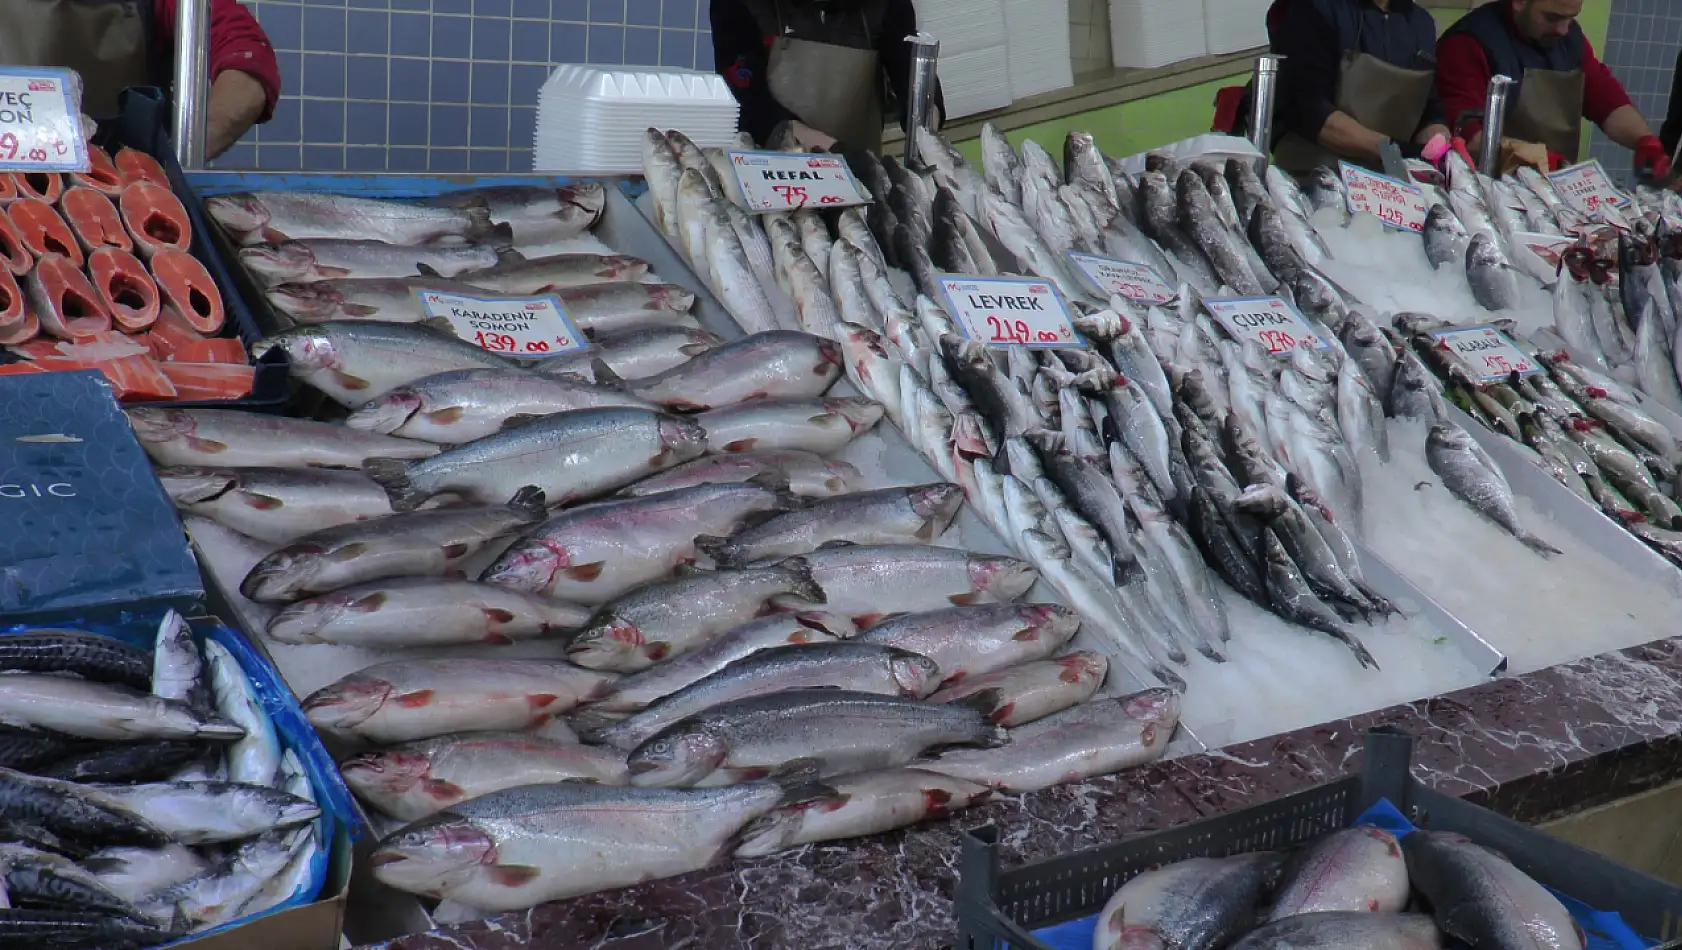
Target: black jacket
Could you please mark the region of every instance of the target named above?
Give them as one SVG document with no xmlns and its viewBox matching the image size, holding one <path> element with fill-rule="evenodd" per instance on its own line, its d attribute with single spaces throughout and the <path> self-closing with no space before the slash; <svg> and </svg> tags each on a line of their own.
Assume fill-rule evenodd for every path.
<svg viewBox="0 0 1682 950">
<path fill-rule="evenodd" d="M 1682 52 L 1678 52 L 1666 117 L 1659 135 L 1667 154 L 1675 155 L 1679 140 L 1682 140 Z"/>
<path fill-rule="evenodd" d="M 1364 52 L 1399 68 L 1435 71 L 1436 27 L 1430 13 L 1412 0 L 1391 0 L 1388 14 L 1368 0 L 1291 0 L 1277 31 L 1272 31 L 1272 50 L 1287 57 L 1280 65 L 1274 133 L 1275 139 L 1291 130 L 1311 142 L 1316 141 L 1327 119 L 1334 111 L 1343 53 L 1349 49 Z M 1423 114 L 1420 127 L 1443 122 L 1443 106 L 1433 91 Z"/>
</svg>

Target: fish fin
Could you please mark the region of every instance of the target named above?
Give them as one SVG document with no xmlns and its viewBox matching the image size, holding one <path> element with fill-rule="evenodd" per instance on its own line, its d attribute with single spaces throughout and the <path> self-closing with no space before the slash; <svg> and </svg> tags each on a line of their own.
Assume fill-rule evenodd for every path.
<svg viewBox="0 0 1682 950">
<path fill-rule="evenodd" d="M 697 356 L 709 351 L 714 347 L 710 344 L 698 342 L 694 342 L 681 345 L 678 348 L 678 352 L 686 356 L 691 357 Z"/>
<path fill-rule="evenodd" d="M 526 698 L 528 704 L 531 708 L 540 710 L 545 709 L 554 704 L 559 698 L 557 694 L 551 693 L 527 693 Z"/>
<path fill-rule="evenodd" d="M 340 304 L 340 310 L 345 316 L 356 317 L 372 316 L 380 312 L 380 308 L 365 304 L 349 303 Z"/>
<path fill-rule="evenodd" d="M 342 371 L 336 370 L 332 372 L 335 380 L 339 385 L 348 390 L 357 391 L 368 389 L 371 385 L 369 381 Z"/>
<path fill-rule="evenodd" d="M 597 561 L 581 565 L 577 565 L 564 569 L 562 573 L 570 580 L 582 582 L 589 582 L 598 579 L 603 572 L 605 561 Z"/>
<path fill-rule="evenodd" d="M 280 499 L 270 496 L 252 492 L 243 492 L 241 496 L 246 505 L 258 510 L 275 510 L 284 506 L 284 502 Z"/>
<path fill-rule="evenodd" d="M 365 460 L 362 467 L 363 473 L 382 487 L 388 494 L 393 510 L 398 512 L 411 511 L 420 507 L 429 497 L 428 493 L 416 487 L 409 476 L 409 463 L 400 459 L 376 457 Z"/>
<path fill-rule="evenodd" d="M 788 570 L 796 575 L 796 584 L 791 593 L 811 603 L 827 603 L 828 599 L 825 591 L 813 575 L 811 565 L 807 558 L 798 556 L 779 561 L 778 566 Z"/>
<path fill-rule="evenodd" d="M 604 359 L 599 358 L 591 359 L 590 364 L 595 383 L 599 386 L 624 391 L 627 387 L 624 379 L 615 372 Z"/>
<path fill-rule="evenodd" d="M 454 326 L 448 319 L 441 317 L 435 317 L 417 323 L 417 325 L 444 335 L 459 339 L 459 335 Z"/>
<path fill-rule="evenodd" d="M 1520 541 L 1529 548 L 1545 558 L 1562 553 L 1560 549 L 1533 535 L 1523 534 L 1518 536 Z"/>
<path fill-rule="evenodd" d="M 226 452 L 230 446 L 223 442 L 188 435 L 185 440 L 190 447 L 199 452 L 207 454 L 214 454 Z"/>
<path fill-rule="evenodd" d="M 1025 627 L 1018 631 L 1013 635 L 1012 639 L 1019 642 L 1028 642 L 1038 639 L 1040 631 L 1038 627 L 1030 626 Z"/>
<path fill-rule="evenodd" d="M 944 816 L 951 810 L 953 796 L 949 791 L 939 788 L 925 788 L 921 790 L 928 818 Z"/>
<path fill-rule="evenodd" d="M 519 887 L 531 882 L 541 876 L 541 869 L 526 865 L 497 865 L 490 870 L 489 875 L 492 881 L 499 885 L 507 887 Z"/>
<path fill-rule="evenodd" d="M 856 546 L 854 542 L 843 539 L 834 539 L 824 543 L 817 548 L 818 551 L 829 550 L 834 550 Z"/>
<path fill-rule="evenodd" d="M 697 550 L 711 559 L 721 567 L 733 566 L 738 559 L 738 552 L 735 545 L 730 538 L 706 535 L 700 535 L 694 539 L 693 544 Z"/>
<path fill-rule="evenodd" d="M 757 437 L 752 437 L 748 438 L 735 440 L 725 444 L 721 450 L 728 453 L 734 453 L 751 451 L 759 441 Z"/>
<path fill-rule="evenodd" d="M 799 757 L 785 762 L 767 773 L 766 778 L 782 787 L 785 791 L 784 804 L 795 804 L 800 802 L 839 797 L 837 790 L 820 782 L 821 760 L 810 757 Z M 812 797 L 799 797 L 806 794 Z"/>
<path fill-rule="evenodd" d="M 1226 657 L 1217 649 L 1211 645 L 1207 644 L 1201 644 L 1196 647 L 1197 652 L 1213 662 L 1218 663 L 1222 663 L 1226 662 Z M 1079 677 L 1074 677 L 1067 680 L 1072 682 Z M 1065 673 L 1064 677 L 1070 677 L 1072 674 Z"/>
<path fill-rule="evenodd" d="M 432 778 L 426 778 L 421 781 L 420 786 L 423 792 L 430 797 L 437 800 L 454 802 L 462 800 L 466 794 L 464 789 L 455 783 L 440 779 Z"/>
<path fill-rule="evenodd" d="M 400 706 L 408 708 L 414 708 L 428 705 L 434 697 L 434 691 L 430 689 L 423 689 L 402 694 L 396 697 L 394 701 Z"/>
<path fill-rule="evenodd" d="M 490 607 L 483 607 L 482 612 L 490 622 L 498 624 L 504 624 L 512 622 L 516 619 L 516 615 L 512 612 L 502 608 Z"/>
<path fill-rule="evenodd" d="M 460 420 L 464 414 L 464 409 L 459 406 L 451 406 L 425 413 L 428 421 L 438 424 L 445 425 L 452 424 Z"/>
<path fill-rule="evenodd" d="M 501 424 L 500 431 L 506 431 L 518 428 L 540 420 L 546 418 L 545 414 L 515 413 L 505 418 Z"/>
<path fill-rule="evenodd" d="M 366 553 L 368 546 L 363 542 L 352 542 L 336 549 L 328 555 L 330 560 L 341 562 L 353 560 Z"/>
<path fill-rule="evenodd" d="M 508 503 L 508 507 L 525 516 L 534 520 L 539 520 L 547 516 L 546 495 L 540 487 L 533 485 L 526 485 L 517 490 Z"/>
<path fill-rule="evenodd" d="M 418 274 L 423 277 L 434 279 L 443 279 L 443 275 L 430 265 L 422 262 L 417 262 L 416 267 Z"/>
<path fill-rule="evenodd" d="M 670 655 L 672 651 L 670 643 L 664 642 L 649 643 L 645 645 L 642 652 L 651 660 L 655 662 L 660 662 Z"/>
<path fill-rule="evenodd" d="M 1001 709 L 1010 707 L 1003 690 L 997 687 L 986 688 L 952 701 L 948 705 L 973 709 L 991 718 L 995 716 Z"/>
<path fill-rule="evenodd" d="M 385 604 L 388 598 L 384 592 L 374 592 L 355 601 L 350 607 L 360 612 L 369 613 L 377 611 Z"/>
<path fill-rule="evenodd" d="M 789 480 L 779 472 L 767 471 L 756 474 L 747 480 L 747 484 L 752 484 L 770 491 L 776 495 L 780 510 L 793 510 L 804 506 L 805 502 L 792 491 Z M 749 518 L 762 514 L 773 516 L 782 512 L 778 511 L 769 513 L 752 513 Z"/>
<path fill-rule="evenodd" d="M 984 596 L 982 592 L 971 591 L 964 593 L 951 595 L 947 598 L 952 604 L 960 606 L 972 606 L 981 603 Z"/>
</svg>

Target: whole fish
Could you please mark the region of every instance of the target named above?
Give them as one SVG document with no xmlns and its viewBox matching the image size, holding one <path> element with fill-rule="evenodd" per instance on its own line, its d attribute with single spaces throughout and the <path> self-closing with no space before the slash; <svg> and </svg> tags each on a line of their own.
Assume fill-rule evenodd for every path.
<svg viewBox="0 0 1682 950">
<path fill-rule="evenodd" d="M 274 468 L 220 468 L 172 466 L 155 470 L 160 481 L 180 511 L 205 516 L 250 537 L 273 544 L 286 544 L 317 530 L 388 515 L 392 512 L 387 494 L 378 485 L 359 472 Z"/>
<path fill-rule="evenodd" d="M 463 444 L 539 418 L 561 412 L 597 408 L 655 409 L 653 404 L 617 387 L 593 384 L 570 376 L 553 376 L 501 367 L 449 371 L 420 379 L 390 391 L 358 408 L 344 422 L 352 428 L 445 445 Z"/>
<path fill-rule="evenodd" d="M 1282 488 L 1273 485 L 1258 484 L 1250 486 L 1236 501 L 1237 510 L 1256 516 L 1268 524 L 1289 557 L 1316 594 L 1343 602 L 1367 613 L 1378 608 L 1344 572 L 1336 554 L 1305 511 L 1294 502 Z"/>
<path fill-rule="evenodd" d="M 791 450 L 825 454 L 837 452 L 875 426 L 886 410 L 874 401 L 851 397 L 828 397 L 814 400 L 770 399 L 708 411 L 694 418 L 696 423 L 704 430 L 707 448 L 712 453 L 770 452 L 781 453 Z"/>
<path fill-rule="evenodd" d="M 1560 553 L 1558 549 L 1525 530 L 1519 522 L 1513 492 L 1497 466 L 1464 429 L 1450 423 L 1440 423 L 1431 427 L 1427 438 L 1426 455 L 1429 466 L 1443 481 L 1444 487 L 1543 557 Z"/>
<path fill-rule="evenodd" d="M 1657 305 L 1650 298 L 1647 306 L 1641 314 L 1635 342 L 1635 356 L 1634 365 L 1637 383 L 1642 391 L 1673 412 L 1682 412 L 1682 387 L 1678 383 L 1675 352 L 1665 341 L 1666 330 L 1658 313 Z"/>
<path fill-rule="evenodd" d="M 1348 194 L 1341 176 L 1336 168 L 1324 165 L 1316 168 L 1305 181 L 1305 194 L 1313 206 L 1314 211 L 1327 211 L 1332 212 L 1339 226 L 1347 226 L 1353 216 L 1348 207 Z"/>
<path fill-rule="evenodd" d="M 775 478 L 761 476 L 744 483 L 703 484 L 627 500 L 606 502 L 565 511 L 529 531 L 506 550 L 479 576 L 483 583 L 586 605 L 604 604 L 641 585 L 662 579 L 696 558 L 698 538 L 734 531 L 757 517 L 787 510 L 798 503 Z"/>
<path fill-rule="evenodd" d="M 416 463 L 388 457 L 368 458 L 362 470 L 388 491 L 394 511 L 412 511 L 433 496 L 448 491 L 482 504 L 495 504 L 512 497 L 517 490 L 531 484 L 542 490 L 549 505 L 562 506 L 621 488 L 641 478 L 700 456 L 707 448 L 706 432 L 694 421 L 643 409 L 604 408 L 562 412 L 449 450 Z"/>
<path fill-rule="evenodd" d="M 134 407 L 124 411 L 143 448 L 156 464 L 166 466 L 205 466 L 301 468 L 359 468 L 366 459 L 379 456 L 422 460 L 438 453 L 437 446 L 349 429 L 337 424 L 231 410 L 163 407 Z"/>
<path fill-rule="evenodd" d="M 841 546 L 819 550 L 802 557 L 825 596 L 818 599 L 799 593 L 777 597 L 773 602 L 780 609 L 823 609 L 852 619 L 863 630 L 891 614 L 942 609 L 950 606 L 1014 601 L 1032 587 L 1038 576 L 1032 565 L 1011 557 L 981 555 L 962 550 L 922 545 Z"/>
<path fill-rule="evenodd" d="M 1357 310 L 1352 310 L 1349 318 L 1341 329 L 1341 340 L 1350 357 L 1356 362 L 1375 394 L 1380 400 L 1391 391 L 1398 358 L 1395 349 L 1378 325 Z"/>
<path fill-rule="evenodd" d="M 415 822 L 472 798 L 513 787 L 576 780 L 612 785 L 624 784 L 627 777 L 623 755 L 612 751 L 547 739 L 524 732 L 481 732 L 445 735 L 365 752 L 345 760 L 340 766 L 346 784 L 362 800 L 396 819 Z"/>
<path fill-rule="evenodd" d="M 606 202 L 605 188 L 600 181 L 574 181 L 563 185 L 506 185 L 450 191 L 419 202 L 424 206 L 468 209 L 484 207 L 494 223 L 510 225 L 515 242 L 524 245 L 548 243 L 576 237 L 594 226 L 601 216 Z"/>
<path fill-rule="evenodd" d="M 1391 417 L 1418 419 L 1434 424 L 1444 417 L 1446 410 L 1440 383 L 1411 350 L 1404 349 L 1399 358 L 1386 403 L 1387 412 Z"/>
<path fill-rule="evenodd" d="M 679 179 L 683 170 L 679 157 L 665 135 L 655 128 L 646 129 L 641 144 L 640 156 L 645 178 L 648 183 L 654 223 L 670 237 L 677 237 L 676 211 Z"/>
<path fill-rule="evenodd" d="M 1285 225 L 1279 214 L 1268 205 L 1260 205 L 1253 211 L 1246 228 L 1240 230 L 1253 246 L 1262 266 L 1277 282 L 1292 286 L 1302 277 L 1306 265 L 1292 243 Z"/>
<path fill-rule="evenodd" d="M 867 327 L 851 323 L 843 323 L 839 328 L 839 341 L 843 361 L 848 377 L 859 390 L 869 398 L 883 405 L 891 423 L 903 430 L 906 424 L 903 414 L 903 397 L 899 384 L 900 367 L 906 365 L 892 353 L 890 345 L 882 335 Z"/>
<path fill-rule="evenodd" d="M 321 281 L 280 283 L 265 291 L 266 300 L 278 311 L 300 325 L 336 322 L 424 323 L 430 316 L 416 293 L 425 291 L 478 296 L 483 290 L 459 281 L 427 276 L 406 275 L 395 277 L 355 277 Z"/>
<path fill-rule="evenodd" d="M 1197 857 L 1144 872 L 1128 881 L 1111 897 L 1099 914 L 1093 950 L 1116 950 L 1148 940 L 1183 950 L 1210 950 L 1223 946 L 1252 926 L 1254 910 L 1281 862 L 1280 856 L 1272 852 L 1254 852 L 1223 858 Z"/>
<path fill-rule="evenodd" d="M 435 277 L 452 278 L 460 274 L 496 267 L 499 263 L 523 260 L 517 253 L 479 244 L 400 246 L 365 238 L 346 238 L 288 241 L 240 248 L 237 256 L 241 265 L 263 285 L 271 287 L 287 283 L 299 287 L 323 281 L 419 278 L 425 273 Z M 317 313 L 317 307 L 299 303 L 301 314 Z"/>
<path fill-rule="evenodd" d="M 1020 436 L 1043 427 L 1043 421 L 1021 384 L 1002 373 L 984 346 L 956 335 L 948 334 L 938 338 L 945 363 L 945 367 L 969 395 L 994 432 L 1001 438 Z"/>
<path fill-rule="evenodd" d="M 993 790 L 979 784 L 917 768 L 891 768 L 838 777 L 828 783 L 837 793 L 836 801 L 810 805 L 782 806 L 752 821 L 737 835 L 741 842 L 734 852 L 737 857 L 761 857 L 806 844 L 885 833 L 925 821 L 941 818 L 990 799 Z"/>
<path fill-rule="evenodd" d="M 1461 221 L 1447 205 L 1434 204 L 1428 212 L 1423 234 L 1426 256 L 1433 269 L 1439 269 L 1445 264 L 1465 262 L 1471 239 Z"/>
<path fill-rule="evenodd" d="M 133 902 L 153 893 L 161 891 L 201 873 L 208 866 L 203 859 L 182 845 L 172 843 L 160 848 L 150 848 L 123 846 L 104 849 L 82 860 L 81 865 L 98 879 L 99 883 L 122 899 Z"/>
<path fill-rule="evenodd" d="M 762 475 L 768 475 L 778 482 L 786 482 L 796 496 L 827 497 L 862 490 L 862 474 L 853 466 L 843 461 L 824 459 L 821 455 L 799 450 L 756 452 L 746 451 L 697 459 L 643 479 L 624 490 L 625 495 L 637 497 L 706 484 L 719 484 L 748 481 Z"/>
<path fill-rule="evenodd" d="M 363 583 L 389 578 L 444 575 L 491 543 L 543 519 L 546 513 L 541 491 L 523 488 L 505 505 L 481 508 L 448 508 L 404 513 L 373 521 L 353 523 L 310 534 L 271 553 L 247 574 L 240 591 L 249 599 L 262 603 L 285 603 Z"/>
<path fill-rule="evenodd" d="M 180 843 L 190 845 L 215 844 L 246 839 L 262 833 L 311 821 L 322 812 L 314 803 L 277 789 L 257 785 L 217 782 L 188 782 L 129 785 L 106 785 L 92 786 L 101 794 L 127 808 Z"/>
<path fill-rule="evenodd" d="M 680 174 L 676 191 L 675 221 L 679 248 L 701 282 L 716 290 L 719 286 L 709 272 L 706 241 L 708 224 L 705 214 L 715 206 L 713 193 L 704 176 L 694 168 L 685 168 Z"/>
<path fill-rule="evenodd" d="M 722 344 L 721 338 L 707 331 L 681 326 L 634 326 L 619 330 L 597 332 L 593 337 L 594 348 L 543 360 L 531 368 L 546 374 L 573 374 L 594 380 L 594 360 L 602 360 L 620 379 L 642 379 L 673 368 Z"/>
<path fill-rule="evenodd" d="M 268 833 L 248 840 L 238 848 L 198 874 L 163 891 L 148 895 L 141 902 L 141 909 L 160 918 L 182 921 L 196 928 L 219 925 L 236 917 L 241 909 L 287 869 L 299 849 L 307 846 L 313 836 L 309 828 L 297 828 Z"/>
<path fill-rule="evenodd" d="M 555 291 L 567 314 L 584 334 L 591 339 L 604 334 L 622 332 L 635 328 L 658 326 L 697 326 L 690 313 L 695 301 L 695 294 L 681 285 L 647 282 L 617 281 L 565 288 Z"/>
<path fill-rule="evenodd" d="M 795 689 L 725 703 L 684 719 L 640 744 L 627 759 L 633 786 L 682 787 L 730 784 L 770 773 L 797 760 L 814 762 L 822 776 L 905 765 L 930 748 L 955 745 L 994 747 L 1005 743 L 1005 732 L 972 708 L 840 689 Z"/>
<path fill-rule="evenodd" d="M 590 618 L 587 608 L 486 584 L 426 577 L 409 577 L 358 584 L 288 605 L 274 616 L 267 628 L 268 635 L 277 642 L 293 644 L 326 643 L 357 646 L 417 646 L 489 643 L 503 644 L 579 628 Z"/>
<path fill-rule="evenodd" d="M 111 891 L 94 875 L 66 857 L 17 844 L 0 844 L 0 883 L 4 884 L 9 900 L 15 904 L 74 907 L 84 911 L 137 920 L 146 919 L 130 901 Z"/>
<path fill-rule="evenodd" d="M 987 184 L 1000 192 L 1003 197 L 1013 205 L 1021 205 L 1020 189 L 1021 161 L 1014 148 L 1000 131 L 990 123 L 984 123 L 980 134 L 982 171 Z"/>
<path fill-rule="evenodd" d="M 1390 914 L 1402 911 L 1409 899 L 1409 883 L 1406 862 L 1396 836 L 1380 828 L 1363 826 L 1332 833 L 1316 841 L 1292 866 L 1286 883 L 1282 886 L 1269 913 L 1269 920 L 1276 921 L 1295 915 L 1342 911 Z"/>
<path fill-rule="evenodd" d="M 282 757 L 282 745 L 272 719 L 260 700 L 255 687 L 230 651 L 218 642 L 207 640 L 204 645 L 204 656 L 210 672 L 210 683 L 216 711 L 225 719 L 241 728 L 245 734 L 226 749 L 227 774 L 231 781 L 266 787 L 274 782 Z"/>
<path fill-rule="evenodd" d="M 163 832 L 129 809 L 94 791 L 76 783 L 44 778 L 9 769 L 0 769 L 0 820 L 36 826 L 52 836 L 96 846 L 105 845 L 163 846 L 171 840 Z"/>
<path fill-rule="evenodd" d="M 217 196 L 205 200 L 206 211 L 236 243 L 246 245 L 272 241 L 318 238 L 369 238 L 395 245 L 417 245 L 468 240 L 493 233 L 489 212 L 482 208 L 466 209 L 438 208 L 409 203 L 303 191 L 260 191 Z"/>
<path fill-rule="evenodd" d="M 731 566 L 806 554 L 838 540 L 858 544 L 890 544 L 915 541 L 932 542 L 943 534 L 956 516 L 964 497 L 962 487 L 947 482 L 906 488 L 892 488 L 827 499 L 771 519 L 728 538 L 697 538 L 696 547 L 722 565 Z"/>
<path fill-rule="evenodd" d="M 538 727 L 581 702 L 602 695 L 614 677 L 580 668 L 563 661 L 458 658 L 396 661 L 377 664 L 348 675 L 308 695 L 301 705 L 312 726 L 347 740 L 391 744 L 462 732 L 515 730 Z"/>
<path fill-rule="evenodd" d="M 940 669 L 943 686 L 949 687 L 982 675 L 1047 658 L 1068 642 L 1080 627 L 1080 616 L 1070 609 L 1054 604 L 1002 604 L 958 607 L 892 617 L 865 631 L 859 638 L 861 642 L 892 646 L 931 658 Z"/>
<path fill-rule="evenodd" d="M 259 341 L 250 348 L 255 359 L 276 348 L 288 355 L 293 376 L 322 391 L 347 408 L 354 409 L 405 384 L 445 371 L 476 368 L 507 368 L 512 365 L 507 359 L 425 326 L 348 321 L 297 327 Z"/>
<path fill-rule="evenodd" d="M 930 696 L 932 702 L 955 702 L 979 709 L 998 725 L 1015 727 L 1044 718 L 1090 699 L 1103 682 L 1108 672 L 1108 660 L 1095 652 L 1080 651 L 1051 660 L 1033 661 L 1008 669 L 965 679 Z"/>
<path fill-rule="evenodd" d="M 112 637 L 75 630 L 41 629 L 23 629 L 0 637 L 0 674 L 18 672 L 73 675 L 83 679 L 138 689 L 149 689 L 152 684 L 153 663 L 144 651 Z"/>
<path fill-rule="evenodd" d="M 1108 548 L 1105 565 L 1092 565 L 1102 580 L 1113 580 L 1118 586 L 1131 584 L 1142 576 L 1142 571 L 1127 522 L 1128 518 L 1125 501 L 1108 470 L 1092 459 L 1081 458 L 1068 451 L 1048 451 L 1041 445 L 1040 452 L 1047 474 L 1063 493 L 1075 510 L 1096 529 Z"/>
<path fill-rule="evenodd" d="M 1187 529 L 1154 500 L 1139 492 L 1127 495 L 1127 505 L 1139 522 L 1141 536 L 1184 594 L 1187 617 L 1206 642 L 1213 644 L 1230 641 L 1231 633 L 1224 602 L 1214 584 L 1208 568 Z M 1118 450 L 1112 447 L 1112 460 Z"/>
<path fill-rule="evenodd" d="M 1494 311 L 1510 309 L 1519 304 L 1517 273 L 1488 234 L 1478 233 L 1473 236 L 1466 253 L 1465 264 L 1468 279 L 1475 299 L 1484 309 Z"/>
<path fill-rule="evenodd" d="M 0 929 L 11 939 L 24 942 L 25 946 L 134 947 L 155 945 L 173 939 L 170 930 L 148 921 L 108 914 L 49 908 L 36 909 L 8 907 L 0 910 Z"/>
<path fill-rule="evenodd" d="M 830 643 L 771 647 L 732 662 L 716 672 L 661 699 L 620 722 L 596 732 L 590 739 L 630 752 L 661 731 L 689 717 L 732 701 L 794 689 L 839 688 L 858 692 L 921 699 L 935 690 L 941 675 L 933 659 L 893 647 L 867 643 L 842 641 Z"/>
<path fill-rule="evenodd" d="M 212 696 L 206 675 L 204 658 L 192 631 L 186 621 L 172 609 L 167 612 L 155 636 L 152 663 L 151 692 L 162 699 L 183 703 L 195 708 L 204 708 L 211 702 Z"/>
<path fill-rule="evenodd" d="M 720 300 L 746 332 L 755 333 L 777 329 L 781 324 L 754 270 L 754 266 L 736 233 L 728 212 L 716 206 L 704 211 L 707 269 L 720 291 Z M 773 253 L 777 247 L 774 240 L 772 246 Z"/>
<path fill-rule="evenodd" d="M 1436 925 L 1426 915 L 1338 911 L 1311 913 L 1280 919 L 1253 930 L 1231 945 L 1236 950 L 1372 950 L 1438 950 L 1443 941 Z"/>
<path fill-rule="evenodd" d="M 1028 271 L 1054 283 L 1065 296 L 1079 299 L 1082 293 L 1079 283 L 1070 275 L 1061 256 L 1053 251 L 1038 234 L 1017 206 L 1009 202 L 995 190 L 989 189 L 981 198 L 978 210 L 981 223 Z"/>
<path fill-rule="evenodd" d="M 1314 594 L 1296 563 L 1292 560 L 1275 531 L 1269 528 L 1262 535 L 1262 577 L 1271 609 L 1283 619 L 1327 634 L 1347 646 L 1362 666 L 1376 668 L 1378 664 L 1357 637 L 1344 626 L 1336 614 Z"/>
<path fill-rule="evenodd" d="M 10 671 L 5 678 L 6 690 L 0 690 L 0 721 L 14 728 L 45 730 L 65 736 L 104 741 L 129 741 L 155 739 L 197 739 L 231 743 L 245 734 L 239 726 L 182 704 L 135 691 L 127 687 L 52 674 Z"/>
<path fill-rule="evenodd" d="M 678 411 L 699 411 L 768 398 L 796 399 L 822 396 L 842 373 L 841 350 L 833 340 L 794 331 L 774 330 L 752 334 L 714 349 L 664 373 L 624 383 L 625 390 L 636 397 Z M 599 381 L 604 375 L 599 368 L 595 374 Z"/>
<path fill-rule="evenodd" d="M 777 565 L 760 568 L 696 572 L 641 587 L 601 607 L 586 626 L 571 637 L 565 650 L 572 662 L 590 669 L 637 672 L 665 659 L 700 647 L 712 638 L 759 616 L 768 602 L 779 595 L 796 594 L 808 602 L 823 603 L 825 595 L 808 563 L 803 558 L 792 558 Z"/>
<path fill-rule="evenodd" d="M 844 324 L 852 324 L 868 327 L 881 327 L 882 322 L 870 300 L 859 265 L 859 256 L 865 254 L 843 238 L 837 238 L 829 256 L 830 270 L 827 276 L 829 286 L 834 296 L 838 319 Z"/>
<path fill-rule="evenodd" d="M 1413 832 L 1402 839 L 1410 883 L 1429 900 L 1438 925 L 1446 935 L 1480 947 L 1513 948 L 1523 947 L 1580 950 L 1587 943 L 1581 928 L 1552 894 L 1501 856 L 1458 835 L 1432 832 Z"/>
<path fill-rule="evenodd" d="M 1336 387 L 1338 424 L 1345 441 L 1352 452 L 1373 451 L 1383 460 L 1389 460 L 1388 428 L 1385 423 L 1384 408 L 1372 385 L 1357 366 L 1348 366 L 1338 372 Z"/>
</svg>

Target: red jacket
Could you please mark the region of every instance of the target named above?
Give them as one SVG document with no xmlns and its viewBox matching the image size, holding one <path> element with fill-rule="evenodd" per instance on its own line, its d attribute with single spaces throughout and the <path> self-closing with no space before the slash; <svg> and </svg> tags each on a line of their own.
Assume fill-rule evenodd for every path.
<svg viewBox="0 0 1682 950">
<path fill-rule="evenodd" d="M 1445 35 L 1438 43 L 1437 90 L 1450 121 L 1467 111 L 1483 111 L 1487 98 L 1487 88 L 1492 72 L 1482 48 L 1474 37 L 1462 34 Z M 1596 57 L 1586 37 L 1582 67 L 1584 79 L 1583 117 L 1597 125 L 1601 124 L 1617 109 L 1632 104 L 1629 94 L 1602 61 Z M 1455 131 L 1469 139 L 1483 129 L 1481 121 L 1471 120 Z M 1513 24 L 1512 8 L 1508 0 L 1498 0 L 1509 27 Z"/>
<path fill-rule="evenodd" d="M 266 104 L 259 122 L 269 121 L 280 96 L 281 80 L 278 62 L 266 34 L 253 15 L 237 0 L 210 0 L 209 51 L 208 58 L 211 81 L 225 71 L 231 69 L 246 73 L 258 81 L 265 93 Z M 164 61 L 172 63 L 174 55 L 177 0 L 154 0 L 153 9 L 154 40 Z"/>
</svg>

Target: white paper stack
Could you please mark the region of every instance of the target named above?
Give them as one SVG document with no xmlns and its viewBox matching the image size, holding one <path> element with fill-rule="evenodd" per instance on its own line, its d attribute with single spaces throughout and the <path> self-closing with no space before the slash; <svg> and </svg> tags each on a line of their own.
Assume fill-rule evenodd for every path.
<svg viewBox="0 0 1682 950">
<path fill-rule="evenodd" d="M 1009 86 L 1012 99 L 1018 99 L 1069 87 L 1073 82 L 1069 17 L 1069 0 L 1003 0 Z"/>
<path fill-rule="evenodd" d="M 948 118 L 960 117 L 1007 106 L 1012 102 L 1003 0 L 915 0 L 919 30 L 937 37 L 941 43 L 937 68 Z"/>
<path fill-rule="evenodd" d="M 1155 68 L 1208 54 L 1203 4 L 1197 0 L 1109 0 L 1113 64 L 1123 68 Z M 1223 6 L 1233 0 L 1214 0 Z"/>
<path fill-rule="evenodd" d="M 534 172 L 584 174 L 641 173 L 641 144 L 648 127 L 680 130 L 702 147 L 732 147 L 737 128 L 739 105 L 719 74 L 692 70 L 604 68 L 565 63 L 555 69 L 539 94 L 534 146 Z"/>
<path fill-rule="evenodd" d="M 1226 54 L 1268 45 L 1266 14 L 1273 0 L 1202 0 L 1206 21 L 1205 33 L 1208 54 Z"/>
</svg>

